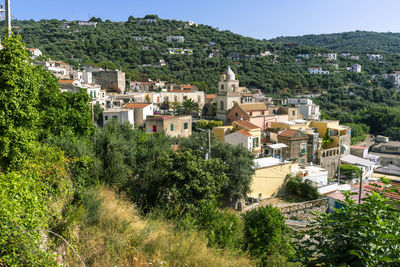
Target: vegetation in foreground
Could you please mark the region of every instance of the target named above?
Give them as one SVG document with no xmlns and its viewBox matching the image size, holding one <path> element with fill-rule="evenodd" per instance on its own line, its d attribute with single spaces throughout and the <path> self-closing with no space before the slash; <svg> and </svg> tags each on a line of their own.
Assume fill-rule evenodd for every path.
<svg viewBox="0 0 400 267">
<path fill-rule="evenodd" d="M 253 157 L 248 151 L 212 140 L 212 160 L 204 160 L 204 151 L 198 149 L 207 141 L 201 134 L 194 134 L 192 138 L 171 139 L 163 135 L 150 135 L 133 129 L 127 124 L 110 123 L 102 129 L 95 129 L 91 120 L 89 100 L 86 92 L 75 94 L 61 93 L 54 77 L 40 68 L 32 66 L 22 43 L 17 37 L 5 37 L 4 49 L 0 51 L 0 106 L 0 146 L 3 150 L 0 156 L 0 264 L 7 266 L 28 266 L 37 265 L 54 266 L 58 263 L 78 266 L 81 260 L 90 266 L 135 265 L 146 263 L 171 265 L 214 266 L 292 266 L 321 264 L 327 266 L 339 264 L 351 266 L 356 263 L 365 266 L 399 265 L 398 249 L 399 203 L 386 198 L 385 191 L 370 194 L 361 206 L 346 199 L 346 208 L 329 215 L 322 214 L 308 234 L 310 239 L 294 238 L 278 209 L 268 206 L 240 215 L 220 208 L 220 198 L 233 198 L 248 191 L 251 178 Z M 179 144 L 180 150 L 174 153 L 170 144 Z M 346 250 L 342 250 L 344 239 L 347 245 Z"/>
</svg>

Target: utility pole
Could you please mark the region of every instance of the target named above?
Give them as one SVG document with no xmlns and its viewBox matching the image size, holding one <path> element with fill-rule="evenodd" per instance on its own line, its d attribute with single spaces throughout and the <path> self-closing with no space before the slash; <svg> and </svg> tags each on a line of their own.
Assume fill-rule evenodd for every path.
<svg viewBox="0 0 400 267">
<path fill-rule="evenodd" d="M 208 129 L 208 153 L 209 157 L 208 157 L 210 160 L 211 156 L 211 131 L 212 130 Z"/>
<path fill-rule="evenodd" d="M 360 171 L 360 180 L 359 187 L 360 185 L 359 192 L 358 203 L 361 204 L 361 200 L 362 196 L 361 198 L 362 192 L 362 171 Z"/>
<path fill-rule="evenodd" d="M 5 13 L 6 25 L 8 32 L 8 36 L 10 36 L 11 32 L 11 21 L 10 4 L 10 0 L 5 0 Z"/>
</svg>

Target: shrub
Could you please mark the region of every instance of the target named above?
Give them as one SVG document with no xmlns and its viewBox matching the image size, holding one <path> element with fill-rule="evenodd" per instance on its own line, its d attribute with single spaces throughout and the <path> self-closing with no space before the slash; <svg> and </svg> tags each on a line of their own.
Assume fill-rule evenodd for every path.
<svg viewBox="0 0 400 267">
<path fill-rule="evenodd" d="M 320 196 L 316 187 L 312 185 L 311 181 L 307 180 L 303 181 L 302 180 L 301 178 L 290 178 L 287 184 L 287 191 L 289 194 L 301 196 L 307 200 L 312 200 L 316 199 Z"/>
<path fill-rule="evenodd" d="M 235 250 L 240 249 L 242 238 L 242 226 L 240 218 L 236 214 L 232 213 L 227 210 L 219 211 L 218 204 L 216 201 L 202 201 L 195 210 L 187 214 L 181 222 L 181 226 L 183 225 L 187 229 L 194 228 L 205 232 L 208 246 L 221 249 L 227 248 Z"/>
<path fill-rule="evenodd" d="M 259 208 L 243 213 L 242 217 L 244 222 L 244 249 L 250 252 L 251 255 L 258 259 L 261 264 L 266 264 L 270 256 L 274 254 L 279 254 L 290 258 L 293 254 L 293 248 L 290 242 L 290 231 L 285 222 L 285 219 L 277 207 L 268 206 Z"/>
<path fill-rule="evenodd" d="M 340 170 L 341 176 L 345 176 L 347 178 L 359 178 L 361 174 L 361 171 L 359 167 L 349 164 L 343 164 L 341 165 L 340 166 Z"/>
</svg>

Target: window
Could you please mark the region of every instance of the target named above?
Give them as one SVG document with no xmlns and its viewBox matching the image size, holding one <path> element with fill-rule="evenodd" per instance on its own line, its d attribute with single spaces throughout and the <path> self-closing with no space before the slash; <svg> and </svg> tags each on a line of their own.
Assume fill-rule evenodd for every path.
<svg viewBox="0 0 400 267">
<path fill-rule="evenodd" d="M 108 116 L 105 116 L 105 120 L 107 121 L 108 120 Z"/>
<path fill-rule="evenodd" d="M 113 116 L 113 118 L 112 116 L 113 120 L 118 120 L 118 116 Z"/>
<path fill-rule="evenodd" d="M 262 111 L 261 114 L 264 115 L 264 111 Z"/>
<path fill-rule="evenodd" d="M 305 160 L 303 159 L 301 159 L 301 164 L 305 164 Z"/>
<path fill-rule="evenodd" d="M 250 112 L 250 116 L 254 115 L 252 114 L 254 113 Z"/>
<path fill-rule="evenodd" d="M 174 124 L 170 124 L 170 131 L 174 131 Z"/>
<path fill-rule="evenodd" d="M 253 138 L 253 147 L 258 147 L 259 145 L 259 138 L 257 137 L 255 138 Z"/>
<path fill-rule="evenodd" d="M 174 96 L 174 101 L 177 102 L 177 96 Z"/>
<path fill-rule="evenodd" d="M 314 138 L 314 142 L 317 142 L 318 140 L 318 136 L 315 135 Z"/>
<path fill-rule="evenodd" d="M 220 101 L 220 110 L 223 110 L 224 108 L 224 102 L 222 101 Z"/>
<path fill-rule="evenodd" d="M 222 83 L 221 88 L 221 90 L 224 90 L 224 85 Z"/>
<path fill-rule="evenodd" d="M 302 144 L 300 145 L 301 147 L 300 151 L 301 153 L 302 154 L 306 154 L 306 144 Z"/>
<path fill-rule="evenodd" d="M 236 117 L 238 117 L 238 113 L 236 111 L 235 116 Z"/>
<path fill-rule="evenodd" d="M 184 124 L 184 129 L 188 129 L 188 123 L 186 121 Z"/>
<path fill-rule="evenodd" d="M 294 110 L 293 112 L 292 110 L 292 114 L 294 117 L 296 112 Z"/>
</svg>

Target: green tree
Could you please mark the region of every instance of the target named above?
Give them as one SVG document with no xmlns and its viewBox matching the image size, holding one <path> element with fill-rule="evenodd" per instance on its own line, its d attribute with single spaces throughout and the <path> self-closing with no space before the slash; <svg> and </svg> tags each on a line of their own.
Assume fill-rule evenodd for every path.
<svg viewBox="0 0 400 267">
<path fill-rule="evenodd" d="M 317 218 L 311 229 L 304 232 L 299 238 L 298 251 L 304 263 L 309 266 L 398 266 L 400 263 L 400 248 L 398 245 L 400 241 L 400 236 L 398 232 L 400 225 L 400 210 L 398 209 L 400 202 L 387 197 L 385 193 L 395 190 L 393 187 L 389 187 L 390 180 L 382 178 L 384 186 L 373 191 L 364 198 L 362 204 L 359 204 L 352 199 L 349 192 L 345 194 L 346 198 L 343 202 L 344 208 L 334 210 L 332 213 L 322 213 Z M 303 238 L 305 233 L 308 238 Z"/>
<path fill-rule="evenodd" d="M 183 113 L 187 115 L 191 115 L 193 113 L 198 113 L 199 111 L 199 107 L 198 103 L 194 102 L 192 99 L 187 99 L 182 103 Z"/>
<path fill-rule="evenodd" d="M 385 130 L 385 135 L 386 135 L 396 140 L 400 140 L 400 127 L 391 127 Z"/>
<path fill-rule="evenodd" d="M 287 183 L 287 190 L 289 194 L 297 195 L 302 197 L 307 200 L 312 200 L 316 199 L 320 196 L 316 187 L 312 185 L 311 181 L 307 179 L 303 181 L 301 178 L 293 177 L 295 178 L 290 178 L 288 182 Z"/>
<path fill-rule="evenodd" d="M 131 188 L 133 192 L 132 195 L 143 208 L 148 209 L 156 207 L 168 208 L 172 214 L 180 214 L 195 207 L 202 201 L 211 201 L 216 199 L 220 195 L 221 189 L 227 182 L 227 178 L 224 172 L 226 167 L 219 159 L 205 160 L 188 151 L 176 153 L 169 153 L 165 152 L 157 156 L 153 156 L 153 168 L 157 168 L 158 175 L 154 177 L 153 173 L 147 173 L 146 170 L 140 170 L 135 178 L 132 182 Z"/>
<path fill-rule="evenodd" d="M 100 106 L 102 105 L 96 103 L 93 107 L 94 119 L 94 120 L 101 128 L 103 125 L 103 118 L 102 113 L 104 110 L 104 108 Z"/>
<path fill-rule="evenodd" d="M 266 265 L 270 256 L 274 254 L 280 254 L 290 258 L 293 255 L 294 251 L 290 241 L 290 231 L 285 222 L 285 219 L 277 207 L 267 206 L 254 209 L 242 214 L 242 216 L 244 223 L 244 249 L 248 251 L 253 256 L 258 259 L 261 265 Z"/>
<path fill-rule="evenodd" d="M 4 168 L 11 164 L 18 164 L 28 157 L 32 149 L 31 142 L 37 139 L 38 133 L 37 129 L 39 118 L 39 113 L 36 108 L 38 101 L 39 88 L 41 80 L 35 69 L 29 62 L 29 56 L 24 46 L 19 37 L 9 37 L 5 36 L 2 44 L 4 47 L 0 52 L 0 155 L 0 166 Z"/>
</svg>

